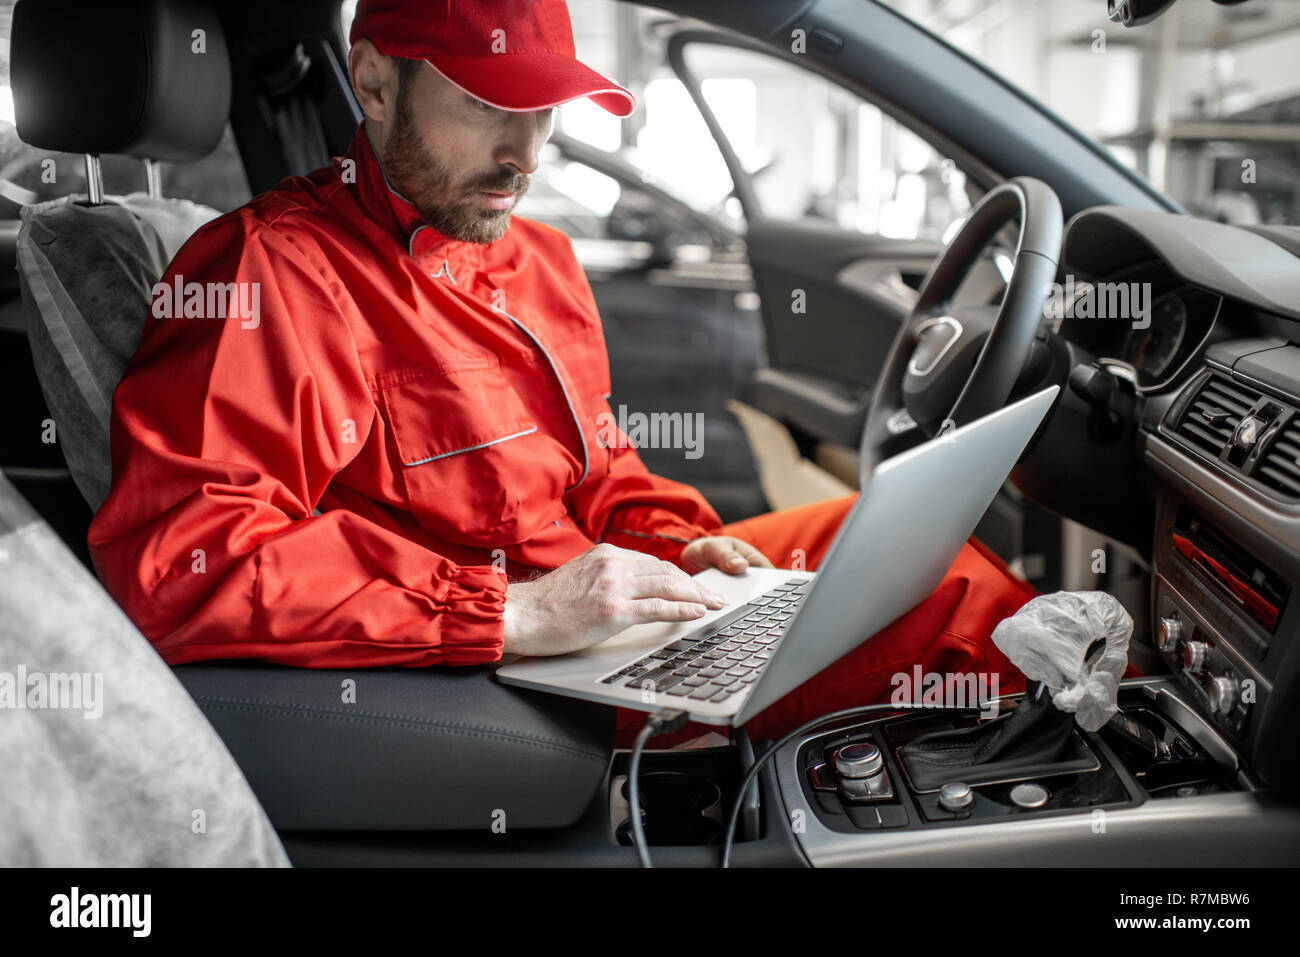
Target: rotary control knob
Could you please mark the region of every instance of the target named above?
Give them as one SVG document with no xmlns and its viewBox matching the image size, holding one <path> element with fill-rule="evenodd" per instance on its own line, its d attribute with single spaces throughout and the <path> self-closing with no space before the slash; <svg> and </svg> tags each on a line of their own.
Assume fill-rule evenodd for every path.
<svg viewBox="0 0 1300 957">
<path fill-rule="evenodd" d="M 883 768 L 883 757 L 878 747 L 869 743 L 859 743 L 843 746 L 835 752 L 834 765 L 839 776 L 847 778 L 867 778 L 878 774 Z"/>
<path fill-rule="evenodd" d="M 1024 783 L 1013 788 L 1010 793 L 1010 798 L 1013 803 L 1024 809 L 1035 809 L 1041 807 L 1046 803 L 1050 796 L 1047 789 L 1035 783 Z"/>
<path fill-rule="evenodd" d="M 1156 644 L 1159 650 L 1169 653 L 1174 653 L 1182 636 L 1182 622 L 1176 617 L 1162 617 L 1159 621 L 1156 634 Z"/>
<path fill-rule="evenodd" d="M 1182 657 L 1185 670 L 1194 673 L 1199 673 L 1203 671 L 1208 657 L 1209 647 L 1205 642 L 1197 641 L 1187 641 L 1182 644 Z"/>
<path fill-rule="evenodd" d="M 938 800 L 940 807 L 951 812 L 960 812 L 969 809 L 974 801 L 974 795 L 971 789 L 967 784 L 959 782 L 950 782 L 941 787 Z"/>
<path fill-rule="evenodd" d="M 1239 687 L 1239 683 L 1236 679 L 1221 676 L 1216 678 L 1209 684 L 1208 695 L 1210 709 L 1215 715 L 1223 717 L 1229 714 L 1237 702 Z"/>
</svg>

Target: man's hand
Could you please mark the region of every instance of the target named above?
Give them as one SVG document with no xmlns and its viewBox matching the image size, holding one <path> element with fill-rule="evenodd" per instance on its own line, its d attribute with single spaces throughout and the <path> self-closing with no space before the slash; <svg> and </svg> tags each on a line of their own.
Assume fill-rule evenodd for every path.
<svg viewBox="0 0 1300 957">
<path fill-rule="evenodd" d="M 535 580 L 508 584 L 505 606 L 503 652 L 537 656 L 565 654 L 596 644 L 639 622 L 687 622 L 726 605 L 723 597 L 703 587 L 675 565 L 638 552 L 601 543 Z"/>
<path fill-rule="evenodd" d="M 694 540 L 685 547 L 681 554 L 681 565 L 686 572 L 693 575 L 707 568 L 714 567 L 730 574 L 741 574 L 752 564 L 757 567 L 772 568 L 773 564 L 755 547 L 739 539 L 728 536 L 712 536 Z"/>
</svg>

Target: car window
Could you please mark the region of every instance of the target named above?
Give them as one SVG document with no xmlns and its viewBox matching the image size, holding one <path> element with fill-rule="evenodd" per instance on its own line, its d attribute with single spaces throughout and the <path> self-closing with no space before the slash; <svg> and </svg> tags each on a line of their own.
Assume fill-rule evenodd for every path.
<svg viewBox="0 0 1300 957">
<path fill-rule="evenodd" d="M 569 235 L 583 265 L 607 268 L 631 268 L 653 261 L 727 261 L 739 258 L 744 246 L 730 218 L 698 209 L 681 198 L 679 191 L 653 181 L 639 168 L 627 163 L 627 154 L 605 152 L 566 135 L 558 135 L 544 147 L 538 169 L 530 178 L 530 187 L 517 205 L 519 215 L 549 224 Z"/>
<path fill-rule="evenodd" d="M 560 148 L 552 142 L 543 147 L 539 168 L 529 179 L 529 189 L 519 201 L 515 210 L 522 216 L 543 222 L 561 230 L 574 239 L 602 239 L 608 237 L 608 218 L 624 192 L 618 180 L 587 164 L 566 159 Z"/>
<path fill-rule="evenodd" d="M 714 43 L 692 41 L 684 49 L 687 70 L 700 80 L 703 94 L 751 181 L 764 216 L 789 220 L 816 217 L 849 229 L 896 238 L 941 238 L 950 224 L 970 207 L 965 175 L 957 164 L 879 108 L 816 73 L 772 55 Z"/>
<path fill-rule="evenodd" d="M 973 5 L 922 0 L 877 0 L 928 30 L 1103 145 L 1113 157 L 1194 214 L 1236 224 L 1296 224 L 1300 219 L 1300 147 L 1294 124 L 1300 113 L 1300 89 L 1294 64 L 1300 20 L 1300 4 L 1292 0 L 1257 0 L 1241 4 L 1182 1 L 1142 27 L 1126 28 L 1109 20 L 1105 0 L 1024 4 L 1022 9 L 976 10 Z"/>
<path fill-rule="evenodd" d="M 12 91 L 9 85 L 10 34 L 15 0 L 0 0 L 0 219 L 17 219 L 20 206 L 86 191 L 84 157 L 80 155 L 39 150 L 20 141 L 16 128 Z M 196 163 L 161 163 L 161 189 L 163 196 L 189 199 L 226 212 L 246 202 L 252 196 L 229 124 L 215 151 Z M 125 194 L 146 189 L 146 175 L 143 161 L 131 157 L 108 155 L 100 157 L 104 189 L 109 194 Z"/>
</svg>

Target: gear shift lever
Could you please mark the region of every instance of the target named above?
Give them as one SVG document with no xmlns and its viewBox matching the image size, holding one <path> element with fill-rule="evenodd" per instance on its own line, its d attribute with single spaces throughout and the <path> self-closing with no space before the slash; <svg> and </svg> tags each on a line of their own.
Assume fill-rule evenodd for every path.
<svg viewBox="0 0 1300 957">
<path fill-rule="evenodd" d="M 1085 770 L 1094 766 L 1094 760 L 1073 732 L 1074 716 L 1056 708 L 1042 683 L 1030 681 L 1024 699 L 1015 711 L 974 727 L 936 732 L 919 737 L 900 748 L 900 756 L 912 786 L 919 791 L 930 791 L 954 781 L 972 784 Z"/>
<path fill-rule="evenodd" d="M 1076 722 L 1086 730 L 1095 731 L 1115 713 L 1118 683 L 1126 665 L 1133 620 L 1115 598 L 1103 592 L 1060 592 L 1033 598 L 993 630 L 992 641 L 1029 680 L 1026 695 L 1015 712 L 973 727 L 922 735 L 900 749 L 900 757 L 912 785 L 919 791 L 935 790 L 953 781 L 975 784 L 1086 770 L 1095 766 L 1095 758 L 1072 729 Z"/>
</svg>

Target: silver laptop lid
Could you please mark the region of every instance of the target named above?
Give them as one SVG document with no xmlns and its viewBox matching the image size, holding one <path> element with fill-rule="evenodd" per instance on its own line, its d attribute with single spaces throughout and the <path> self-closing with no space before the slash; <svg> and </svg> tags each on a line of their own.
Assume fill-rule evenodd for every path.
<svg viewBox="0 0 1300 957">
<path fill-rule="evenodd" d="M 1060 388 L 1052 386 L 881 463 L 837 534 L 821 565 L 803 605 L 732 725 L 739 726 L 924 601 L 940 583 L 1054 402 Z"/>
</svg>

